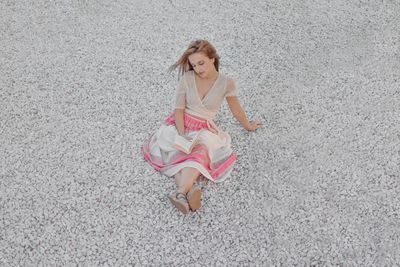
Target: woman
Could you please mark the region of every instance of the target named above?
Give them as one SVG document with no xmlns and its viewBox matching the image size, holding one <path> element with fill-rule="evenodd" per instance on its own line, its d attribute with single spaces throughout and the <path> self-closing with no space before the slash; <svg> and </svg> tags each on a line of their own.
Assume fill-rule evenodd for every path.
<svg viewBox="0 0 400 267">
<path fill-rule="evenodd" d="M 215 182 L 221 182 L 228 177 L 236 160 L 236 155 L 231 148 L 231 139 L 228 133 L 220 130 L 212 120 L 218 112 L 225 98 L 233 115 L 247 131 L 254 131 L 262 126 L 259 120 L 253 122 L 249 121 L 237 98 L 237 90 L 234 80 L 219 72 L 219 57 L 214 47 L 207 40 L 197 40 L 192 42 L 177 62 L 170 67 L 171 71 L 179 67 L 179 71 L 182 75 L 176 93 L 175 110 L 164 122 L 158 130 L 144 145 L 142 149 L 145 159 L 157 170 L 168 176 L 174 176 L 178 192 L 169 195 L 170 202 L 183 213 L 187 214 L 190 210 L 195 211 L 201 207 L 201 196 L 202 192 L 200 186 L 194 186 L 195 181 L 202 176 Z M 196 137 L 199 142 L 188 155 L 175 147 L 176 134 L 189 140 Z"/>
</svg>

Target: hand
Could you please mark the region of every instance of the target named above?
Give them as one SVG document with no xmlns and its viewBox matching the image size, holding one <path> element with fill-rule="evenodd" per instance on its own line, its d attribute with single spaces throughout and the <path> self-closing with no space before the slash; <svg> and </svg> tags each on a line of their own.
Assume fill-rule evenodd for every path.
<svg viewBox="0 0 400 267">
<path fill-rule="evenodd" d="M 250 121 L 250 123 L 248 127 L 246 127 L 246 130 L 249 131 L 254 131 L 261 127 L 262 125 L 261 121 L 259 120 L 255 120 L 257 121 Z"/>
</svg>

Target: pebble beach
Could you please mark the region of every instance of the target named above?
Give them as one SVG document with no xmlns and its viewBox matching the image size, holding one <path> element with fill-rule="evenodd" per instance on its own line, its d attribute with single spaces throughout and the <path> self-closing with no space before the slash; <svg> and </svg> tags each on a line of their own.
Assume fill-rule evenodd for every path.
<svg viewBox="0 0 400 267">
<path fill-rule="evenodd" d="M 400 264 L 400 19 L 400 2 L 387 0 L 377 1 L 350 0 L 254 1 L 115 0 L 111 1 L 96 0 L 22 1 L 2 0 L 0 7 L 0 266 L 395 266 Z M 260 119 L 264 126 L 255 132 L 245 131 L 231 114 L 225 101 L 215 121 L 218 126 L 231 135 L 233 149 L 239 157 L 230 178 L 222 183 L 208 183 L 203 193 L 203 207 L 195 213 L 183 216 L 168 202 L 167 195 L 175 190 L 174 180 L 157 172 L 142 158 L 141 146 L 172 111 L 179 73 L 167 71 L 194 39 L 206 39 L 216 46 L 221 59 L 220 71 L 235 79 L 238 89 L 238 97 L 250 120 Z"/>
</svg>

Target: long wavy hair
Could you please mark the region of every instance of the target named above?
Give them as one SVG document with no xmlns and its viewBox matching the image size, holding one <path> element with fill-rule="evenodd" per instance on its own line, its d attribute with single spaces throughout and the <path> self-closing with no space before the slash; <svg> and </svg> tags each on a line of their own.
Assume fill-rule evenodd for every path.
<svg viewBox="0 0 400 267">
<path fill-rule="evenodd" d="M 189 56 L 195 53 L 200 52 L 204 53 L 207 57 L 211 59 L 215 59 L 214 61 L 214 65 L 217 71 L 219 71 L 219 60 L 220 58 L 216 51 L 215 47 L 209 42 L 206 40 L 199 39 L 191 42 L 188 47 L 185 51 L 181 56 L 178 61 L 169 67 L 170 72 L 174 70 L 178 67 L 179 68 L 179 72 L 182 76 L 185 72 L 192 70 L 193 70 L 193 68 L 190 63 L 188 57 L 189 59 Z"/>
</svg>

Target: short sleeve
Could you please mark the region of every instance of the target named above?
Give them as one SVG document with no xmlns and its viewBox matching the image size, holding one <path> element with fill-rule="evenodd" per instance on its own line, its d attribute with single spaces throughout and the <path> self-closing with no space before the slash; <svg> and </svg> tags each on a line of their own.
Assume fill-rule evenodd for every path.
<svg viewBox="0 0 400 267">
<path fill-rule="evenodd" d="M 183 75 L 180 79 L 180 81 L 178 87 L 176 91 L 175 105 L 175 109 L 185 109 L 186 105 L 186 91 L 187 87 L 184 76 Z"/>
<path fill-rule="evenodd" d="M 226 88 L 225 97 L 236 96 L 237 96 L 237 89 L 236 84 L 234 80 L 230 78 L 228 78 L 227 84 Z"/>
</svg>

